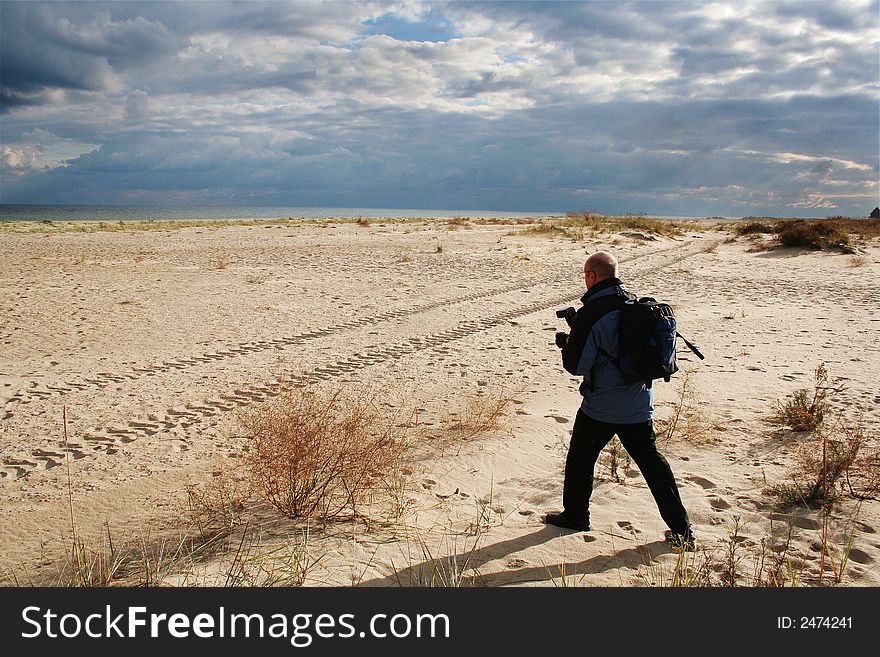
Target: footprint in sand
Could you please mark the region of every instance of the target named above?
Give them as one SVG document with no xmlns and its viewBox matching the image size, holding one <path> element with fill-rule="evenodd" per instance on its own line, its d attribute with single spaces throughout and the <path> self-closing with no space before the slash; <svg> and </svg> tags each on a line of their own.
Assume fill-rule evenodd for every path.
<svg viewBox="0 0 880 657">
<path fill-rule="evenodd" d="M 874 558 L 862 550 L 857 548 L 852 548 L 849 552 L 849 560 L 850 560 L 863 565 L 867 565 L 874 562 Z"/>
<path fill-rule="evenodd" d="M 620 528 L 633 534 L 638 534 L 642 531 L 633 526 L 631 522 L 627 521 L 618 521 L 617 524 Z"/>
<path fill-rule="evenodd" d="M 731 507 L 729 503 L 723 499 L 719 497 L 709 498 L 709 503 L 711 507 L 717 511 L 722 511 Z"/>
<path fill-rule="evenodd" d="M 566 417 L 555 415 L 546 415 L 545 418 L 553 419 L 557 421 L 557 422 L 561 424 L 568 423 L 570 422 L 570 419 Z"/>
<path fill-rule="evenodd" d="M 769 515 L 770 520 L 781 521 L 802 529 L 813 530 L 819 529 L 822 525 L 817 521 L 808 517 L 791 514 L 775 513 Z"/>
<path fill-rule="evenodd" d="M 693 476 L 686 477 L 687 481 L 694 483 L 707 490 L 715 488 L 716 484 L 713 482 L 700 476 L 692 475 Z"/>
</svg>

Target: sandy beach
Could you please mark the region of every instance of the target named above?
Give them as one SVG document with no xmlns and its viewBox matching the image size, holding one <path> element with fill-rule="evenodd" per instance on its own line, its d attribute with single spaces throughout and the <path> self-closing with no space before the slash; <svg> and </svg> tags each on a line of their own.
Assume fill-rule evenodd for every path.
<svg viewBox="0 0 880 657">
<path fill-rule="evenodd" d="M 587 255 L 601 249 L 616 253 L 629 288 L 673 304 L 681 332 L 701 347 L 704 362 L 680 347 L 680 372 L 668 383 L 655 383 L 658 435 L 676 418 L 677 429 L 659 444 L 673 468 L 699 543 L 685 567 L 694 581 L 720 585 L 733 571 L 737 586 L 755 585 L 782 554 L 784 585 L 879 586 L 880 582 L 880 503 L 843 493 L 830 509 L 781 506 L 772 489 L 786 481 L 810 435 L 771 425 L 764 418 L 797 389 L 812 389 L 819 364 L 845 389 L 833 396 L 829 433 L 863 437 L 863 455 L 880 447 L 880 344 L 880 248 L 876 241 L 859 246 L 859 255 L 787 249 L 757 250 L 748 238 L 732 239 L 722 225 L 665 238 L 632 231 L 585 234 L 580 240 L 558 232 L 529 232 L 527 224 L 435 221 L 308 223 L 82 232 L 1 232 L 0 279 L 0 573 L 4 583 L 54 583 L 72 548 L 71 514 L 82 544 L 99 551 L 106 541 L 153 554 L 193 532 L 191 490 L 207 494 L 219 481 L 246 484 L 243 415 L 274 399 L 280 383 L 293 380 L 302 387 L 376 390 L 381 409 L 415 415 L 418 435 L 435 437 L 415 446 L 393 514 L 383 507 L 357 517 L 325 521 L 287 518 L 253 491 L 211 551 L 170 563 L 156 584 L 196 586 L 230 583 L 231 554 L 246 541 L 255 568 L 234 580 L 242 585 L 265 583 L 267 573 L 297 573 L 305 586 L 473 585 L 478 586 L 665 586 L 681 571 L 681 557 L 663 539 L 664 525 L 639 470 L 608 450 L 597 468 L 589 534 L 544 526 L 543 513 L 561 508 L 563 463 L 577 405 L 579 381 L 563 371 L 553 337 L 566 326 L 554 313 L 583 295 L 582 265 Z M 441 438 L 474 401 L 509 399 L 493 427 L 465 439 Z"/>
</svg>

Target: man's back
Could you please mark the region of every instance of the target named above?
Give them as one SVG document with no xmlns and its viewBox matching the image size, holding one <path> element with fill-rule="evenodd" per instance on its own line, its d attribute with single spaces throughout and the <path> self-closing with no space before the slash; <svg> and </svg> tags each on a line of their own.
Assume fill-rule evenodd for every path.
<svg viewBox="0 0 880 657">
<path fill-rule="evenodd" d="M 602 422 L 628 424 L 648 421 L 653 418 L 653 389 L 640 382 L 629 384 L 624 381 L 624 377 L 617 365 L 621 311 L 617 308 L 606 312 L 593 323 L 578 362 L 576 374 L 585 378 L 580 388 L 583 399 L 581 410 L 586 414 Z M 592 294 L 585 295 L 585 310 L 589 312 L 591 304 L 607 305 L 608 297 L 625 298 L 626 288 L 618 279 L 613 279 Z"/>
</svg>

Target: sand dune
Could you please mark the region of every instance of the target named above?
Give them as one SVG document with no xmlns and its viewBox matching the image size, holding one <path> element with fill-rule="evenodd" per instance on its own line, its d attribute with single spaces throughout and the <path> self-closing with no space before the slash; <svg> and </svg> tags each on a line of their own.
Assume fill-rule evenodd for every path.
<svg viewBox="0 0 880 657">
<path fill-rule="evenodd" d="M 3 572 L 48 579 L 70 543 L 69 485 L 80 533 L 97 544 L 108 526 L 118 539 L 157 543 L 181 525 L 187 485 L 210 483 L 220 471 L 236 471 L 244 444 L 238 413 L 275 397 L 283 380 L 306 385 L 372 386 L 386 391 L 389 402 L 419 407 L 421 421 L 436 423 L 467 400 L 502 390 L 514 397 L 499 428 L 448 450 L 423 446 L 408 476 L 407 509 L 396 517 L 309 524 L 307 585 L 390 586 L 424 584 L 440 567 L 461 569 L 461 584 L 552 586 L 567 583 L 597 586 L 658 586 L 669 582 L 678 557 L 663 540 L 664 526 L 640 473 L 622 457 L 616 472 L 606 456 L 597 469 L 590 534 L 544 526 L 542 513 L 560 507 L 564 454 L 578 402 L 577 380 L 563 372 L 552 336 L 564 327 L 553 313 L 583 294 L 580 269 L 587 254 L 603 248 L 617 253 L 628 286 L 674 304 L 682 332 L 701 346 L 707 360 L 680 353 L 682 370 L 671 383 L 657 383 L 657 415 L 665 420 L 683 403 L 694 439 L 663 442 L 700 542 L 693 562 L 712 565 L 717 579 L 733 547 L 741 584 L 748 584 L 763 546 L 787 544 L 803 585 L 833 577 L 822 538 L 836 561 L 848 556 L 840 586 L 880 586 L 880 504 L 843 497 L 830 513 L 798 507 L 781 511 L 768 488 L 785 480 L 804 436 L 769 425 L 762 419 L 791 391 L 810 387 L 819 362 L 847 387 L 832 401 L 844 424 L 860 423 L 870 447 L 877 448 L 880 417 L 878 324 L 880 247 L 870 244 L 859 267 L 848 256 L 824 252 L 752 251 L 747 240 L 729 241 L 719 229 L 648 241 L 639 235 L 601 234 L 577 242 L 560 235 L 533 235 L 511 225 L 450 226 L 434 222 L 191 228 L 156 232 L 2 233 L 0 345 L 0 562 Z M 246 510 L 263 552 L 302 541 L 306 522 L 289 520 L 255 498 Z M 187 576 L 169 574 L 166 584 L 208 584 L 223 573 L 222 555 Z M 63 408 L 68 409 L 68 446 L 64 443 Z"/>
</svg>

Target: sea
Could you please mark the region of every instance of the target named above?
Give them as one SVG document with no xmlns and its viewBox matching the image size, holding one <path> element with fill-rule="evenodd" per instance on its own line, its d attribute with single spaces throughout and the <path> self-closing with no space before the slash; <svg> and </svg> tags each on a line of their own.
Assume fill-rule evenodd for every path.
<svg viewBox="0 0 880 657">
<path fill-rule="evenodd" d="M 538 213 L 476 210 L 444 210 L 365 208 L 291 207 L 192 207 L 99 205 L 48 205 L 0 204 L 0 221 L 140 221 L 181 220 L 296 219 L 319 219 L 340 218 L 344 219 L 371 218 L 403 219 L 408 218 L 433 219 L 447 219 L 457 217 L 469 219 L 538 218 L 564 217 L 565 212 L 551 213 Z"/>
</svg>

